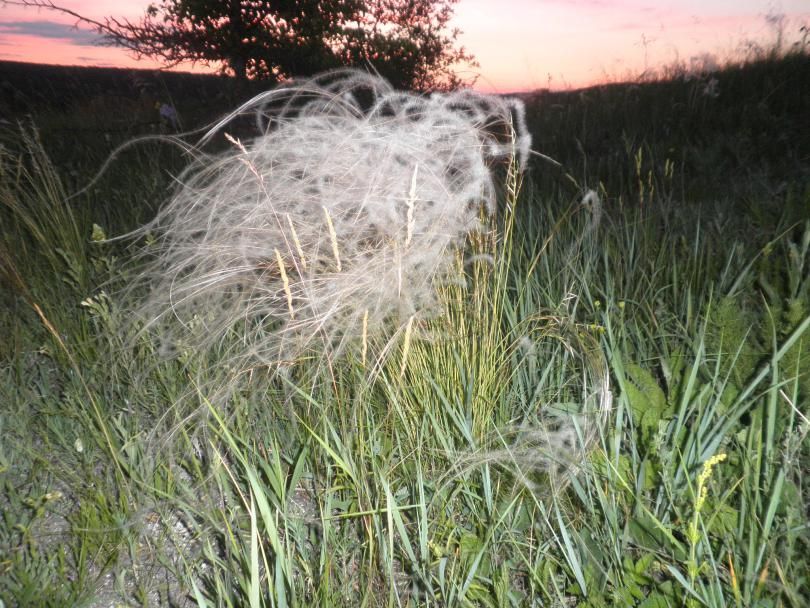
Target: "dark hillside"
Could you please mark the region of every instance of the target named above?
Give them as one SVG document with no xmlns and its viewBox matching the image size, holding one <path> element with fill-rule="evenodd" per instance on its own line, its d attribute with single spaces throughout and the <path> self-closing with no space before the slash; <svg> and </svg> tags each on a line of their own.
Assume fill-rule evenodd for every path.
<svg viewBox="0 0 810 608">
<path fill-rule="evenodd" d="M 153 70 L 41 65 L 16 62 L 0 62 L 0 118 L 13 123 L 30 115 L 40 127 L 58 126 L 63 128 L 137 131 L 158 122 L 158 115 L 154 107 L 156 102 L 170 103 L 176 107 L 186 124 L 193 126 L 231 108 L 248 96 L 266 88 L 267 84 L 257 83 L 238 84 L 232 79 L 215 75 L 172 72 Z"/>
<path fill-rule="evenodd" d="M 639 182 L 661 188 L 671 181 L 679 198 L 696 199 L 751 192 L 752 186 L 766 194 L 785 187 L 786 182 L 806 181 L 810 175 L 810 54 L 799 53 L 780 58 L 757 61 L 690 78 L 680 77 L 668 81 L 606 85 L 573 92 L 539 92 L 528 97 L 528 111 L 536 149 L 563 163 L 566 171 L 591 188 L 602 182 L 611 196 L 639 194 Z M 548 172 L 545 166 L 539 173 Z"/>
<path fill-rule="evenodd" d="M 233 90 L 233 80 L 214 75 L 139 69 L 46 65 L 18 62 L 0 61 L 0 109 L 5 117 L 44 110 L 66 110 L 78 103 L 84 103 L 91 98 L 105 95 L 135 98 L 150 96 L 165 100 L 169 98 L 206 100 L 220 103 L 230 101 L 228 89 Z"/>
</svg>

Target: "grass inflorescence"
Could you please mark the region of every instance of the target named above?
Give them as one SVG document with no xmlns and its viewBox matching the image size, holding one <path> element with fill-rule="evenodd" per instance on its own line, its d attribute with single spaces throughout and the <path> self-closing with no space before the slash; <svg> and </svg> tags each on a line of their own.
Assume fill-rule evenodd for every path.
<svg viewBox="0 0 810 608">
<path fill-rule="evenodd" d="M 151 223 L 141 230 L 155 237 L 148 254 L 156 259 L 144 276 L 154 289 L 142 308 L 147 327 L 171 316 L 188 328 L 195 325 L 197 339 L 208 344 L 219 341 L 237 326 L 246 346 L 240 347 L 261 363 L 272 366 L 293 361 L 309 351 L 334 356 L 369 336 L 382 343 L 386 334 L 403 328 L 409 319 L 421 321 L 435 313 L 437 285 L 460 279 L 454 263 L 469 234 L 482 230 L 481 217 L 497 213 L 493 166 L 517 154 L 521 167 L 526 163 L 529 143 L 519 102 L 461 92 L 424 97 L 393 90 L 381 79 L 350 71 L 282 87 L 252 99 L 206 134 L 206 141 L 224 135 L 231 147 L 213 156 L 203 155 L 179 177 L 179 191 Z M 245 143 L 227 132 L 230 123 L 252 111 L 262 132 Z"/>
</svg>

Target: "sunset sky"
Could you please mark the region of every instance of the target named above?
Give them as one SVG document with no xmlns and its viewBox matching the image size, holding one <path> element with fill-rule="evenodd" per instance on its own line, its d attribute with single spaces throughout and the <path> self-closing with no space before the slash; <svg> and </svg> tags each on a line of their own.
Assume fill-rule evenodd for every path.
<svg viewBox="0 0 810 608">
<path fill-rule="evenodd" d="M 649 0 L 460 0 L 456 6 L 454 25 L 464 30 L 460 42 L 477 57 L 480 67 L 460 72 L 465 76 L 478 75 L 476 89 L 503 92 L 549 87 L 555 89 L 583 86 L 599 82 L 637 76 L 647 69 L 708 53 L 724 58 L 733 55 L 747 42 L 770 43 L 775 39 L 775 29 L 767 23 L 766 15 L 785 15 L 785 36 L 790 41 L 798 39 L 800 25 L 810 24 L 810 1 L 804 0 L 681 0 L 677 2 Z M 0 2 L 0 59 L 72 65 L 95 65 L 150 68 L 156 64 L 136 61 L 121 49 L 93 46 L 94 32 L 74 28 L 75 19 L 52 11 L 7 6 Z M 108 16 L 139 19 L 150 0 L 65 0 L 55 3 L 96 20 Z"/>
</svg>

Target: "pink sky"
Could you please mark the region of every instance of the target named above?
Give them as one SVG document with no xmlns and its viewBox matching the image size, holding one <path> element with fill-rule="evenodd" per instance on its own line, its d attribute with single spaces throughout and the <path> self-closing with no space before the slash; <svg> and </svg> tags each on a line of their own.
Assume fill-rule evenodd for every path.
<svg viewBox="0 0 810 608">
<path fill-rule="evenodd" d="M 801 24 L 810 24 L 810 3 L 806 0 L 683 0 L 666 2 L 655 0 L 459 0 L 454 24 L 464 31 L 460 42 L 477 57 L 481 67 L 461 73 L 478 76 L 476 89 L 503 92 L 547 88 L 576 87 L 640 74 L 646 69 L 707 53 L 726 58 L 738 50 L 743 42 L 753 40 L 767 44 L 776 36 L 764 17 L 769 14 L 784 14 L 786 39 L 797 40 Z M 0 59 L 73 65 L 95 65 L 150 68 L 156 64 L 136 61 L 121 49 L 92 46 L 93 32 L 73 29 L 74 19 L 54 12 L 0 4 Z M 150 0 L 66 0 L 56 3 L 96 20 L 108 16 L 139 18 Z"/>
</svg>

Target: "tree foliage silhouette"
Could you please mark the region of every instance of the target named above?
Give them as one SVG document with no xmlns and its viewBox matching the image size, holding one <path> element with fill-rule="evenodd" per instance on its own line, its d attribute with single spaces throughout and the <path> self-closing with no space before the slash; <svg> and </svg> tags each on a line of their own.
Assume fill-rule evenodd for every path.
<svg viewBox="0 0 810 608">
<path fill-rule="evenodd" d="M 8 3 L 52 9 L 72 16 L 80 23 L 91 26 L 103 36 L 102 43 L 126 48 L 137 56 L 156 59 L 169 67 L 188 62 L 217 67 L 239 79 L 254 78 L 281 80 L 295 76 L 306 76 L 341 66 L 365 67 L 377 72 L 397 87 L 421 90 L 454 88 L 462 82 L 453 67 L 463 64 L 475 65 L 473 57 L 456 43 L 460 31 L 449 26 L 457 0 L 163 0 L 149 5 L 139 22 L 110 17 L 100 21 L 88 18 L 47 0 L 22 0 Z"/>
</svg>

